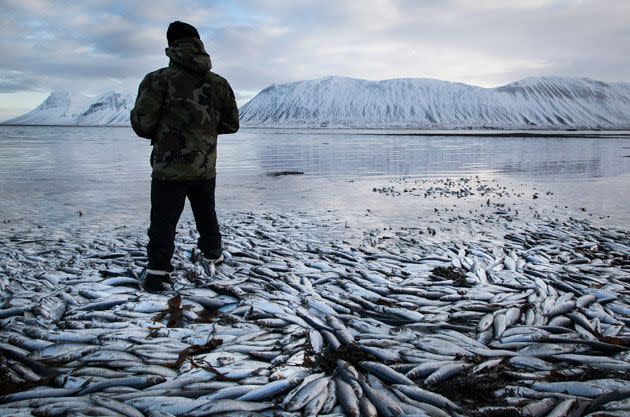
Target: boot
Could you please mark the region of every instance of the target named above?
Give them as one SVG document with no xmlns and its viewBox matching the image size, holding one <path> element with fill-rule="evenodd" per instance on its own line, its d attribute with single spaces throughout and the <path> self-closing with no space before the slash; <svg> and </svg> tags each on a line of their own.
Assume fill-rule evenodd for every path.
<svg viewBox="0 0 630 417">
<path fill-rule="evenodd" d="M 218 248 L 218 249 L 211 251 L 207 254 L 203 254 L 202 259 L 206 261 L 207 262 L 213 263 L 216 265 L 224 261 L 224 258 L 222 252 L 222 248 Z"/>
<path fill-rule="evenodd" d="M 205 254 L 197 249 L 193 250 L 191 259 L 193 263 L 199 262 L 199 263 L 205 272 L 207 276 L 213 277 L 216 272 L 216 266 L 224 261 L 221 247 L 206 254 Z"/>
<path fill-rule="evenodd" d="M 164 291 L 170 289 L 171 280 L 170 275 L 168 271 L 155 270 L 149 269 L 144 269 L 141 273 L 139 277 L 140 285 L 143 289 L 149 292 L 155 293 L 159 293 Z"/>
</svg>

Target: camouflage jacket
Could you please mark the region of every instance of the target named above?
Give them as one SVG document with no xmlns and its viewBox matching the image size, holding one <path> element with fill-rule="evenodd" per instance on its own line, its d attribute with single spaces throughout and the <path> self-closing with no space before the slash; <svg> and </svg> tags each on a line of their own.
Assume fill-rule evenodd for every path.
<svg viewBox="0 0 630 417">
<path fill-rule="evenodd" d="M 176 40 L 173 45 L 165 50 L 170 60 L 169 66 L 147 74 L 139 86 L 138 95 L 130 116 L 132 128 L 138 136 L 151 140 L 154 148 L 151 155 L 152 177 L 159 179 L 181 181 L 210 179 L 216 177 L 217 135 L 237 132 L 239 126 L 238 111 L 233 91 L 225 79 L 211 71 L 211 60 L 200 40 L 192 38 Z"/>
</svg>

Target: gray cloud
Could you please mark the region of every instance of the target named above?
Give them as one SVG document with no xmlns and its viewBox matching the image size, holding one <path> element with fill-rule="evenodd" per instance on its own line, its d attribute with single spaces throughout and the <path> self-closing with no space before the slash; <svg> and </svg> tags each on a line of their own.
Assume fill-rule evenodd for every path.
<svg viewBox="0 0 630 417">
<path fill-rule="evenodd" d="M 306 0 L 249 0 L 226 2 L 152 0 L 149 6 L 144 2 L 95 0 L 83 2 L 32 0 L 0 0 L 0 93 L 34 89 L 72 88 L 96 93 L 111 88 L 134 89 L 143 74 L 168 63 L 164 54 L 166 26 L 174 19 L 189 21 L 197 26 L 213 59 L 215 70 L 228 78 L 242 101 L 269 84 L 331 75 L 343 75 L 372 79 L 404 77 L 431 77 L 488 86 L 497 85 L 528 76 L 548 74 L 589 77 L 606 80 L 630 81 L 630 2 L 623 0 L 486 0 L 479 2 L 464 0 L 377 0 L 321 2 Z M 0 94 L 0 107 L 6 106 Z"/>
<path fill-rule="evenodd" d="M 32 91 L 37 89 L 38 83 L 37 79 L 26 77 L 21 72 L 0 69 L 0 93 L 13 93 L 23 91 Z"/>
<path fill-rule="evenodd" d="M 222 55 L 229 71 L 248 88 L 279 82 L 335 74 L 377 79 L 400 77 L 432 77 L 489 86 L 510 82 L 523 77 L 550 74 L 573 76 L 587 76 L 608 80 L 628 80 L 630 33 L 630 3 L 622 1 L 536 0 L 515 2 L 499 1 L 472 2 L 463 0 L 439 1 L 390 1 L 370 0 L 361 2 L 335 2 L 335 6 L 323 8 L 314 2 L 296 2 L 290 7 L 279 7 L 277 2 L 250 2 L 251 7 L 258 7 L 265 17 L 258 25 L 247 28 L 228 28 L 219 32 L 213 44 L 215 52 Z M 248 58 L 248 65 L 242 66 L 241 53 Z"/>
</svg>

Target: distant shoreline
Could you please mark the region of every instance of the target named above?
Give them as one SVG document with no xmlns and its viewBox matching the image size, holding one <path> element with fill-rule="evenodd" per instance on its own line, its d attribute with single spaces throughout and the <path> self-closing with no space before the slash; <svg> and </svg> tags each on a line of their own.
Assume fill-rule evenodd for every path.
<svg viewBox="0 0 630 417">
<path fill-rule="evenodd" d="M 271 131 L 280 134 L 308 134 L 312 132 L 320 132 L 334 134 L 349 134 L 361 136 L 457 136 L 484 137 L 572 137 L 595 138 L 605 137 L 612 138 L 630 138 L 630 130 L 626 129 L 610 130 L 526 130 L 495 129 L 489 130 L 467 129 L 457 130 L 453 129 L 449 130 L 427 130 L 405 129 L 370 128 L 297 128 L 245 127 L 241 129 L 257 129 Z"/>
<path fill-rule="evenodd" d="M 241 130 L 261 130 L 274 131 L 279 134 L 307 134 L 313 132 L 318 132 L 334 134 L 349 134 L 361 136 L 432 136 L 439 136 L 443 137 L 450 136 L 491 137 L 555 137 L 559 138 L 570 137 L 597 138 L 630 138 L 630 129 L 584 130 L 555 130 L 533 129 L 529 130 L 493 129 L 484 130 L 480 129 L 439 129 L 433 130 L 411 129 L 346 127 L 342 128 L 332 127 L 328 128 L 316 127 L 256 127 L 242 126 Z M 131 128 L 131 125 L 66 125 L 44 124 L 6 124 L 0 123 L 0 127 L 52 127 L 75 128 Z"/>
<path fill-rule="evenodd" d="M 131 128 L 131 125 L 73 125 L 51 124 L 20 124 L 4 123 L 0 123 L 0 128 L 1 126 L 22 127 L 73 127 L 80 128 L 89 127 L 93 128 L 98 127 L 106 127 L 127 128 Z"/>
<path fill-rule="evenodd" d="M 630 131 L 624 131 L 617 132 L 611 131 L 601 132 L 579 131 L 548 131 L 544 132 L 528 131 L 498 131 L 476 132 L 428 132 L 404 132 L 382 133 L 355 133 L 358 135 L 373 135 L 400 136 L 459 136 L 482 137 L 530 137 L 534 138 L 551 137 L 566 138 L 570 137 L 593 138 L 630 138 Z"/>
</svg>

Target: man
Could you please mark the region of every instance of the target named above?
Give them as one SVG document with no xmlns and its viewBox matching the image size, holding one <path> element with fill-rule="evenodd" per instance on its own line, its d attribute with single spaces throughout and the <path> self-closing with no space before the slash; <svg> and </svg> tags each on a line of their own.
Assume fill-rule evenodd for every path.
<svg viewBox="0 0 630 417">
<path fill-rule="evenodd" d="M 149 242 L 147 247 L 148 265 L 141 278 L 141 283 L 146 290 L 157 292 L 164 290 L 170 281 L 171 259 L 173 255 L 176 227 L 188 196 L 199 234 L 198 246 L 206 262 L 217 263 L 223 261 L 221 237 L 214 204 L 217 135 L 235 133 L 239 127 L 238 111 L 233 91 L 225 79 L 210 71 L 211 61 L 196 29 L 187 23 L 176 21 L 169 25 L 167 32 L 168 47 L 165 51 L 170 60 L 169 66 L 148 74 L 140 84 L 135 106 L 130 115 L 132 128 L 138 136 L 151 140 L 153 148 L 151 156 L 152 173 Z"/>
</svg>

